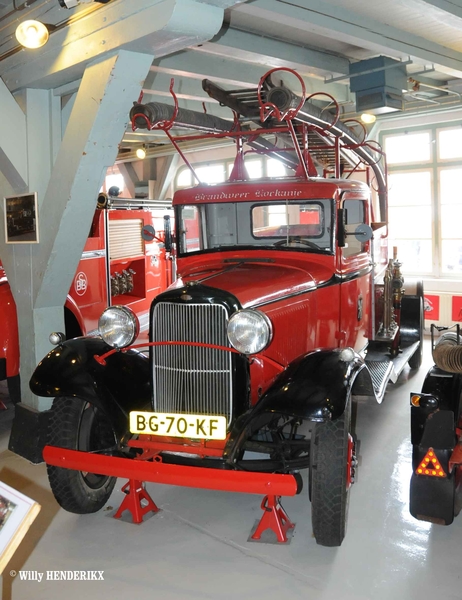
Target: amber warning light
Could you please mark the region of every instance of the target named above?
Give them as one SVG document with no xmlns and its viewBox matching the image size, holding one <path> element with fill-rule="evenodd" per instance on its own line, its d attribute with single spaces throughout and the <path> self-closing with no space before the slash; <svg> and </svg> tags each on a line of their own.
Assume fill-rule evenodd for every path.
<svg viewBox="0 0 462 600">
<path fill-rule="evenodd" d="M 447 476 L 435 455 L 433 448 L 430 448 L 416 470 L 416 474 L 421 475 L 443 477 Z"/>
</svg>

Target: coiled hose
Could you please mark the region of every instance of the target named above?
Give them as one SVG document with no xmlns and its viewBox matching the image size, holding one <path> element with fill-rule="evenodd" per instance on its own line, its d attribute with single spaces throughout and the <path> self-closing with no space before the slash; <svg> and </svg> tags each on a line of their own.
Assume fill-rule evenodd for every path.
<svg viewBox="0 0 462 600">
<path fill-rule="evenodd" d="M 433 358 L 437 367 L 447 372 L 454 373 L 462 373 L 462 345 L 458 343 L 457 334 L 453 332 L 445 332 L 438 341 L 433 350 Z"/>
</svg>

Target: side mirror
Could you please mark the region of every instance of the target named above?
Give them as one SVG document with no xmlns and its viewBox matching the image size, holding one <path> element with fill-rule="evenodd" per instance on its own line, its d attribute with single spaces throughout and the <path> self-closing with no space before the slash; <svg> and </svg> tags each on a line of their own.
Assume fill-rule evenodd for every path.
<svg viewBox="0 0 462 600">
<path fill-rule="evenodd" d="M 373 236 L 373 231 L 370 225 L 365 224 L 361 224 L 359 225 L 358 225 L 354 233 L 355 238 L 360 242 L 365 242 L 370 240 Z M 345 234 L 348 235 L 353 235 L 351 234 Z"/>
</svg>

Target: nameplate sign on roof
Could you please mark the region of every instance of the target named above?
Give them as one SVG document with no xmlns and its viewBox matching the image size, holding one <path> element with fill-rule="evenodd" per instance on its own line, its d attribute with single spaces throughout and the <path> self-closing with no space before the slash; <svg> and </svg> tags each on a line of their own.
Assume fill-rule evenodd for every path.
<svg viewBox="0 0 462 600">
<path fill-rule="evenodd" d="M 277 189 L 271 190 L 259 188 L 251 191 L 241 191 L 243 192 L 233 191 L 227 192 L 223 191 L 212 193 L 199 193 L 194 196 L 194 201 L 209 201 L 232 200 L 244 200 L 254 198 L 298 198 L 303 194 L 302 190 L 293 189 L 291 190 L 283 190 Z"/>
</svg>

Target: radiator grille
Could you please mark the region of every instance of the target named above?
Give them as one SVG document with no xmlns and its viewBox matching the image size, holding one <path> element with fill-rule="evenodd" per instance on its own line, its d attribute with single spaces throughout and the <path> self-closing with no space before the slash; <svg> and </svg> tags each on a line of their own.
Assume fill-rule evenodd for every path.
<svg viewBox="0 0 462 600">
<path fill-rule="evenodd" d="M 153 387 L 154 409 L 160 412 L 209 414 L 226 416 L 229 424 L 232 413 L 232 355 L 228 352 L 195 346 L 172 346 L 153 346 Z M 154 309 L 152 330 L 153 334 L 153 341 L 185 341 L 214 344 L 229 347 L 226 331 L 227 319 L 227 310 L 222 305 L 196 304 L 181 304 L 161 302 Z"/>
<path fill-rule="evenodd" d="M 141 234 L 143 223 L 142 219 L 126 219 L 122 220 L 109 220 L 109 245 L 110 259 L 129 258 L 145 254 Z"/>
</svg>

